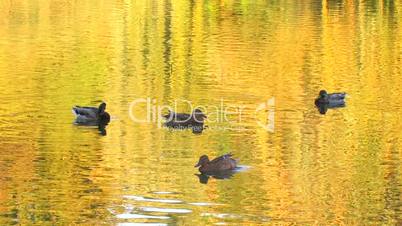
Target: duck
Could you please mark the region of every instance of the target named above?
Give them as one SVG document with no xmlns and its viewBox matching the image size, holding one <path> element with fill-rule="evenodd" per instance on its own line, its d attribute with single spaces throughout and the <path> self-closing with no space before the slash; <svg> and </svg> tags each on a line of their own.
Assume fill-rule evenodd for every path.
<svg viewBox="0 0 402 226">
<path fill-rule="evenodd" d="M 199 171 L 203 174 L 211 174 L 218 173 L 224 171 L 233 170 L 235 169 L 237 165 L 237 161 L 231 157 L 234 156 L 230 153 L 223 155 L 216 158 L 211 161 L 209 159 L 207 155 L 203 155 L 200 157 L 198 163 L 193 167 L 199 167 Z"/>
<path fill-rule="evenodd" d="M 317 106 L 324 104 L 331 104 L 333 105 L 344 104 L 345 102 L 346 93 L 345 92 L 337 93 L 327 93 L 327 91 L 325 90 L 321 90 L 319 93 L 319 95 L 315 100 L 316 107 Z"/>
<path fill-rule="evenodd" d="M 73 113 L 76 117 L 75 123 L 79 124 L 84 125 L 107 125 L 110 121 L 110 114 L 105 111 L 106 107 L 106 103 L 102 102 L 99 106 L 100 107 L 88 107 L 74 106 L 72 109 Z"/>
<path fill-rule="evenodd" d="M 183 113 L 177 113 L 169 110 L 168 114 L 162 116 L 166 119 L 166 121 L 164 125 L 171 128 L 182 129 L 194 127 L 202 127 L 204 123 L 204 121 L 207 117 L 201 110 L 197 108 L 191 114 Z"/>
</svg>

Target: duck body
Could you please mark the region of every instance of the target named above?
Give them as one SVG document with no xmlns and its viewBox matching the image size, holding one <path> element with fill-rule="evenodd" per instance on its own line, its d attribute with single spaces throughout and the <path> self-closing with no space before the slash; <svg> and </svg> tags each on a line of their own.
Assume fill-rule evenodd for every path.
<svg viewBox="0 0 402 226">
<path fill-rule="evenodd" d="M 204 174 L 212 174 L 235 169 L 237 165 L 237 161 L 236 160 L 232 158 L 232 154 L 228 153 L 228 154 L 223 155 L 214 159 L 211 162 L 208 157 L 208 156 L 204 155 L 200 157 L 199 161 L 195 166 L 195 167 L 199 167 L 199 171 Z"/>
<path fill-rule="evenodd" d="M 75 123 L 83 125 L 98 125 L 100 124 L 105 125 L 109 123 L 110 119 L 110 115 L 105 111 L 106 105 L 107 104 L 103 103 L 97 108 L 98 107 L 86 107 L 76 106 L 72 108 L 73 113 L 76 117 Z"/>
<path fill-rule="evenodd" d="M 328 93 L 324 90 L 319 91 L 319 95 L 315 100 L 315 104 L 320 114 L 326 114 L 327 110 L 329 109 L 345 107 L 345 100 L 346 94 L 345 92 L 339 93 Z"/>
<path fill-rule="evenodd" d="M 204 120 L 204 119 L 208 117 L 204 115 L 201 110 L 197 109 L 190 114 L 184 113 L 178 113 L 171 111 L 168 112 L 168 114 L 162 116 L 167 120 L 164 124 L 167 127 L 177 129 L 184 129 L 191 128 L 199 130 L 203 130 L 200 128 L 203 128 Z"/>
<path fill-rule="evenodd" d="M 339 105 L 344 105 L 345 103 L 346 92 L 334 93 L 328 93 L 324 90 L 322 90 L 319 92 L 319 96 L 315 99 L 315 104 L 316 106 L 326 104 L 332 105 L 334 107 L 339 107 Z"/>
</svg>

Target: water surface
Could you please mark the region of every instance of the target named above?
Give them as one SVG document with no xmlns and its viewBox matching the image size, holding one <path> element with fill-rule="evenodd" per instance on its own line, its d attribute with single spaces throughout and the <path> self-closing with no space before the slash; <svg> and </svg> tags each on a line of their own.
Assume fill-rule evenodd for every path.
<svg viewBox="0 0 402 226">
<path fill-rule="evenodd" d="M 134 225 L 145 223 L 152 225 L 236 225 L 285 224 L 316 225 L 402 225 L 401 133 L 402 96 L 402 3 L 398 1 L 183 1 L 117 1 L 17 0 L 0 2 L 0 225 L 47 225 L 53 224 Z M 207 127 L 201 134 L 193 134 L 191 130 L 173 131 L 158 127 L 158 122 L 136 123 L 129 117 L 130 104 L 139 98 L 149 98 L 154 108 L 164 105 L 172 106 L 178 101 L 178 111 L 191 111 L 183 100 L 207 107 L 208 112 L 223 112 L 222 108 L 242 109 L 241 121 L 235 112 L 223 121 L 216 114 L 208 118 Z M 232 151 L 244 169 L 223 180 L 211 177 L 202 182 L 194 165 L 202 154 L 216 156 Z M 74 126 L 71 111 L 73 105 L 97 105 L 104 100 L 112 117 L 104 136 L 95 128 Z M 314 98 L 322 88 L 332 91 L 344 91 L 349 94 L 346 108 L 330 109 L 322 116 L 314 105 Z M 141 117 L 146 115 L 145 104 L 131 111 Z M 273 127 L 263 127 L 273 121 Z"/>
</svg>

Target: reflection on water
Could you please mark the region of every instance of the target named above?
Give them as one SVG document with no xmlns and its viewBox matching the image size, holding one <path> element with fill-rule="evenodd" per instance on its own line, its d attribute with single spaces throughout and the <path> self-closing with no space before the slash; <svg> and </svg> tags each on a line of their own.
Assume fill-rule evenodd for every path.
<svg viewBox="0 0 402 226">
<path fill-rule="evenodd" d="M 223 180 L 232 178 L 236 173 L 240 172 L 244 172 L 251 168 L 248 166 L 239 166 L 239 165 L 233 170 L 227 170 L 218 172 L 210 173 L 204 173 L 194 174 L 199 178 L 199 182 L 202 184 L 207 184 L 210 179 L 213 178 L 219 180 Z"/>
<path fill-rule="evenodd" d="M 164 126 L 169 130 L 171 131 L 180 130 L 191 130 L 193 134 L 201 134 L 204 130 L 205 129 L 209 127 L 205 126 L 204 126 L 203 122 L 202 124 L 196 125 L 177 126 L 170 126 L 165 124 Z"/>
<path fill-rule="evenodd" d="M 334 103 L 322 103 L 316 104 L 316 106 L 320 114 L 326 114 L 329 108 L 330 109 L 342 108 L 346 106 L 345 102 L 336 102 Z"/>
<path fill-rule="evenodd" d="M 207 184 L 210 177 L 217 179 L 219 179 L 223 180 L 224 179 L 228 179 L 232 177 L 234 173 L 233 171 L 224 171 L 226 172 L 217 173 L 212 175 L 202 174 L 197 174 L 195 175 L 199 178 L 199 182 L 203 184 Z"/>
<path fill-rule="evenodd" d="M 93 124 L 85 125 L 73 123 L 80 127 L 85 128 L 93 129 L 97 129 L 100 135 L 101 134 L 102 136 L 106 136 L 107 134 L 107 129 L 106 131 L 107 124 L 91 125 Z"/>
<path fill-rule="evenodd" d="M 284 224 L 401 225 L 401 173 L 402 57 L 401 1 L 282 1 L 170 1 L 66 1 L 62 0 L 34 1 L 0 1 L 0 96 L 0 225 L 20 224 L 25 225 L 72 224 L 95 225 L 136 225 L 146 223 L 150 225 L 229 224 L 235 225 Z M 191 130 L 173 131 L 158 127 L 157 122 L 135 123 L 129 116 L 129 104 L 139 98 L 152 98 L 153 106 L 172 105 L 179 99 L 178 112 L 192 112 L 183 100 L 212 109 L 241 109 L 241 114 L 232 114 L 223 119 L 220 114 L 206 120 L 207 128 L 195 136 Z M 207 184 L 201 184 L 193 165 L 201 155 L 218 156 L 231 151 L 248 169 L 223 180 L 209 177 Z M 100 99 L 108 103 L 108 111 L 114 118 L 104 130 L 108 136 L 100 136 L 95 129 L 72 125 L 71 107 L 80 102 L 97 107 Z M 350 96 L 345 108 L 328 110 L 324 118 L 313 104 L 319 89 L 346 91 Z M 274 112 L 274 132 L 265 130 L 270 110 Z M 275 97 L 275 106 L 257 112 L 255 108 Z M 140 116 L 146 116 L 146 107 L 140 106 L 134 112 Z"/>
</svg>

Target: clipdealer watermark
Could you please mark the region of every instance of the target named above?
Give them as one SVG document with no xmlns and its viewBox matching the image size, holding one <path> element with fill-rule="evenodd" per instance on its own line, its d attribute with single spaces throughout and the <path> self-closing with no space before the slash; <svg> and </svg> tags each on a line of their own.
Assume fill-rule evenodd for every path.
<svg viewBox="0 0 402 226">
<path fill-rule="evenodd" d="M 182 123 L 192 120 L 195 122 L 209 124 L 214 124 L 207 127 L 210 129 L 232 129 L 234 128 L 238 130 L 245 129 L 244 127 L 240 126 L 246 119 L 254 118 L 256 125 L 261 128 L 269 132 L 273 133 L 275 128 L 275 98 L 273 97 L 262 103 L 259 103 L 254 106 L 255 110 L 250 110 L 250 105 L 227 105 L 222 98 L 218 105 L 194 105 L 191 101 L 185 100 L 175 100 L 173 104 L 167 105 L 158 103 L 157 99 L 147 98 L 139 98 L 132 101 L 129 105 L 129 118 L 135 123 L 156 123 L 160 129 L 166 121 L 173 120 Z M 189 109 L 186 114 L 182 114 L 188 117 L 179 116 L 178 118 L 173 112 L 180 112 L 179 109 Z M 207 117 L 202 117 L 202 121 L 198 122 L 196 117 L 191 117 L 198 112 L 196 111 L 203 112 L 201 113 Z"/>
</svg>

